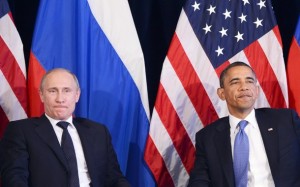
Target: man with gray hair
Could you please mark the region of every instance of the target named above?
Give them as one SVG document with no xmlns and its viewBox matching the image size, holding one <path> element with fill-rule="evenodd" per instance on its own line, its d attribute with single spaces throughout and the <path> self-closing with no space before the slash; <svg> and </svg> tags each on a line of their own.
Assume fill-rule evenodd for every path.
<svg viewBox="0 0 300 187">
<path fill-rule="evenodd" d="M 115 152 L 111 143 L 111 139 L 109 131 L 105 126 L 84 118 L 73 117 L 73 113 L 80 96 L 80 89 L 78 81 L 75 75 L 66 69 L 58 68 L 50 71 L 45 74 L 42 79 L 39 92 L 40 98 L 44 105 L 45 114 L 37 118 L 31 118 L 10 122 L 7 128 L 1 143 L 1 154 L 0 156 L 2 164 L 1 169 L 2 187 L 89 187 L 87 186 L 100 187 L 113 186 L 126 187 L 130 186 L 121 172 L 119 166 Z"/>
</svg>

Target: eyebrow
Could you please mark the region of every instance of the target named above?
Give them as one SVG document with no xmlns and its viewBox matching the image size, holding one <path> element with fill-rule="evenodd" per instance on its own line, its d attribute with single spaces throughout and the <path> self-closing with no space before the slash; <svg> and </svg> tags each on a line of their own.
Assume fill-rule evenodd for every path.
<svg viewBox="0 0 300 187">
<path fill-rule="evenodd" d="M 49 87 L 51 88 L 47 88 L 47 90 L 53 89 L 57 90 L 61 89 L 57 87 Z M 64 90 L 65 89 L 73 89 L 70 87 L 64 87 L 60 88 Z"/>
<path fill-rule="evenodd" d="M 234 78 L 230 80 L 229 83 L 234 82 L 232 81 L 240 80 L 240 78 Z M 255 78 L 251 77 L 246 77 L 247 80 L 251 80 L 255 81 Z"/>
<path fill-rule="evenodd" d="M 230 80 L 229 83 L 234 82 L 232 81 L 240 80 L 240 78 L 234 78 Z"/>
<path fill-rule="evenodd" d="M 255 81 L 256 79 L 252 77 L 246 77 L 247 80 L 250 80 L 248 79 Z"/>
</svg>

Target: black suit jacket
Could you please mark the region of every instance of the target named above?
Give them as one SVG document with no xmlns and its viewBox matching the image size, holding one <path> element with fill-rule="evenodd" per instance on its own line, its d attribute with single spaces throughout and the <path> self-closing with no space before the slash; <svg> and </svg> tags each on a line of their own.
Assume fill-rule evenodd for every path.
<svg viewBox="0 0 300 187">
<path fill-rule="evenodd" d="M 53 128 L 45 115 L 38 118 L 32 118 L 11 122 L 7 127 L 4 137 L 1 142 L 1 161 L 2 167 L 1 171 L 2 183 L 2 187 L 67 187 L 67 180 L 68 168 L 67 163 Z M 121 186 L 124 187 L 130 186 L 120 171 L 118 162 L 111 141 L 110 135 L 106 127 L 89 120 L 81 118 L 74 118 L 73 123 L 77 130 L 81 141 L 91 181 L 91 187 Z"/>
<path fill-rule="evenodd" d="M 255 110 L 256 117 L 262 137 L 270 167 L 272 176 L 276 187 L 300 187 L 300 121 L 298 116 L 294 111 L 287 109 L 273 109 L 266 108 Z M 230 132 L 229 117 L 224 117 L 202 129 L 196 134 L 196 158 L 194 167 L 190 175 L 189 187 L 235 187 L 234 176 L 233 163 L 230 139 Z"/>
</svg>

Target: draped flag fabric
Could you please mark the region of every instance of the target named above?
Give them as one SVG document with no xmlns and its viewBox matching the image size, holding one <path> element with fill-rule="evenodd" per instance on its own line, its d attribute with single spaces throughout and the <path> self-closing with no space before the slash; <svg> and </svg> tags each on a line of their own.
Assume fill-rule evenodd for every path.
<svg viewBox="0 0 300 187">
<path fill-rule="evenodd" d="M 27 111 L 26 70 L 23 49 L 23 45 L 21 39 L 17 30 L 14 24 L 8 4 L 6 0 L 0 0 L 0 86 L 1 84 L 0 93 L 0 140 L 6 126 L 9 121 L 21 119 L 27 117 Z"/>
<path fill-rule="evenodd" d="M 294 36 L 292 39 L 292 42 L 290 47 L 287 65 L 287 73 L 289 92 L 289 107 L 295 109 L 300 115 L 300 97 L 299 99 L 300 93 L 300 76 L 299 72 L 300 68 L 300 14 L 298 20 Z"/>
<path fill-rule="evenodd" d="M 239 1 L 233 0 L 188 0 L 181 12 L 177 27 L 164 62 L 157 96 L 150 125 L 149 136 L 144 157 L 152 172 L 159 186 L 186 186 L 189 178 L 189 174 L 193 166 L 195 154 L 195 132 L 221 117 L 228 114 L 226 103 L 218 98 L 216 93 L 219 86 L 219 74 L 229 64 L 235 61 L 242 61 L 248 64 L 256 71 L 261 93 L 254 107 L 288 107 L 288 98 L 285 68 L 280 35 L 270 0 L 243 0 Z"/>
<path fill-rule="evenodd" d="M 81 97 L 76 107 L 75 116 L 85 117 L 103 123 L 109 128 L 122 172 L 133 186 L 154 186 L 154 181 L 148 168 L 143 158 L 143 153 L 149 128 L 149 112 L 144 59 L 128 3 L 128 1 L 118 0 L 41 0 L 35 27 L 29 67 L 29 82 L 30 116 L 38 116 L 43 113 L 38 94 L 38 88 L 42 75 L 47 71 L 53 68 L 61 67 L 69 69 L 77 75 L 81 88 Z"/>
</svg>

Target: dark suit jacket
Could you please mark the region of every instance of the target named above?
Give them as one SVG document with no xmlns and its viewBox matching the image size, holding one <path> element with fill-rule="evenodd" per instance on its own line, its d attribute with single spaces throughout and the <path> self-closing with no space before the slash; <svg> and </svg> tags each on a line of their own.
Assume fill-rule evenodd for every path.
<svg viewBox="0 0 300 187">
<path fill-rule="evenodd" d="M 276 187 L 300 187 L 300 121 L 298 116 L 294 111 L 286 109 L 273 109 L 265 108 L 255 110 L 256 117 L 264 144 L 271 171 Z M 234 176 L 233 163 L 230 139 L 230 132 L 229 117 L 224 117 L 211 124 L 196 133 L 196 158 L 194 167 L 190 175 L 189 187 L 193 187 L 235 187 Z"/>
<path fill-rule="evenodd" d="M 4 137 L 1 142 L 1 163 L 2 167 L 1 171 L 2 183 L 2 187 L 67 187 L 68 166 L 54 130 L 46 116 L 44 115 L 39 118 L 26 119 L 12 122 L 8 125 Z M 80 118 L 74 118 L 73 122 L 78 132 L 82 145 L 91 181 L 91 187 L 121 186 L 124 187 L 130 186 L 120 171 L 119 166 L 111 141 L 110 135 L 106 127 L 86 119 Z"/>
</svg>

